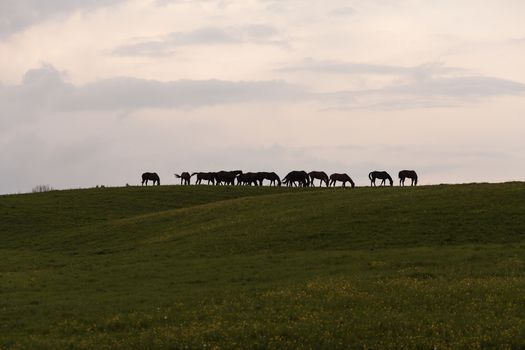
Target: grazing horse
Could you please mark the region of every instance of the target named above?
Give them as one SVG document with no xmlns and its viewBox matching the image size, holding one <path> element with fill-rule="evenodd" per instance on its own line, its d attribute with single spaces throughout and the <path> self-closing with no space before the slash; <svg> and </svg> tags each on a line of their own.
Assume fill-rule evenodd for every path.
<svg viewBox="0 0 525 350">
<path fill-rule="evenodd" d="M 335 187 L 336 182 L 339 181 L 343 183 L 342 187 L 346 187 L 346 182 L 349 182 L 352 188 L 356 187 L 355 186 L 355 184 L 348 174 L 344 173 L 335 173 L 331 175 L 330 176 L 330 186 L 334 186 Z"/>
<path fill-rule="evenodd" d="M 176 177 L 181 179 L 181 185 L 190 185 L 191 176 L 188 172 L 184 172 L 180 174 L 182 175 L 176 174 L 173 175 Z"/>
<path fill-rule="evenodd" d="M 289 187 L 294 186 L 297 181 L 298 186 L 308 187 L 310 184 L 309 178 L 308 174 L 304 171 L 291 171 L 291 172 L 287 174 L 283 180 L 283 183 Z"/>
<path fill-rule="evenodd" d="M 389 180 L 390 184 L 390 186 L 393 186 L 393 181 L 390 175 L 385 171 L 373 171 L 369 173 L 369 178 L 371 181 L 371 186 L 376 186 L 375 180 L 377 179 L 381 179 L 382 180 L 380 186 L 384 186 L 386 180 Z"/>
<path fill-rule="evenodd" d="M 325 172 L 321 171 L 313 171 L 309 173 L 308 174 L 311 181 L 310 182 L 312 187 L 316 187 L 314 185 L 314 179 L 319 179 L 320 181 L 320 185 L 322 188 L 323 181 L 326 185 L 326 187 L 329 187 L 329 178 L 327 174 Z"/>
<path fill-rule="evenodd" d="M 237 177 L 238 185 L 247 185 L 251 186 L 253 183 L 254 187 L 259 185 L 260 178 L 259 173 L 247 172 L 248 173 L 243 173 L 238 175 Z"/>
<path fill-rule="evenodd" d="M 216 173 L 216 185 L 219 185 L 223 183 L 227 185 L 235 185 L 235 180 L 237 176 L 243 173 L 240 169 L 235 171 L 221 171 Z"/>
<path fill-rule="evenodd" d="M 274 185 L 281 186 L 281 181 L 278 175 L 274 172 L 261 172 L 259 173 L 261 177 L 260 180 L 260 185 L 262 186 L 264 180 L 266 180 L 270 181 L 270 185 Z"/>
<path fill-rule="evenodd" d="M 417 186 L 418 178 L 418 177 L 417 173 L 413 170 L 401 170 L 398 175 L 400 180 L 400 186 L 404 186 L 405 180 L 406 178 L 410 178 L 411 180 L 411 186 Z"/>
<path fill-rule="evenodd" d="M 196 172 L 191 174 L 190 178 L 196 175 L 197 181 L 196 179 L 196 184 L 199 185 L 201 184 L 202 180 L 204 180 L 208 181 L 208 185 L 209 185 L 211 181 L 212 186 L 213 185 L 215 184 L 216 177 L 216 173 L 214 172 Z"/>
<path fill-rule="evenodd" d="M 144 183 L 147 187 L 148 181 L 153 181 L 153 185 L 158 184 L 156 185 L 160 185 L 160 179 L 157 173 L 153 173 L 147 172 L 142 174 L 142 185 L 144 185 Z"/>
</svg>

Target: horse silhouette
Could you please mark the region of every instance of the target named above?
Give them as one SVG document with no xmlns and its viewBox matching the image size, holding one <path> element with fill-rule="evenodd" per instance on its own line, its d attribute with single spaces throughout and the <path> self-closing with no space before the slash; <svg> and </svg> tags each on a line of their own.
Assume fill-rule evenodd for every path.
<svg viewBox="0 0 525 350">
<path fill-rule="evenodd" d="M 148 181 L 153 181 L 153 185 L 158 184 L 156 185 L 160 185 L 160 179 L 157 173 L 153 173 L 147 172 L 142 174 L 142 185 L 144 185 L 144 183 L 147 187 Z"/>
<path fill-rule="evenodd" d="M 380 179 L 382 180 L 380 186 L 384 186 L 387 179 L 390 183 L 390 186 L 393 186 L 393 181 L 390 175 L 385 171 L 373 171 L 369 173 L 369 178 L 371 181 L 371 186 L 376 186 L 376 182 L 375 184 L 376 179 Z"/>
<path fill-rule="evenodd" d="M 181 179 L 181 185 L 190 185 L 191 176 L 188 172 L 184 172 L 180 174 L 182 175 L 176 174 L 173 175 L 176 177 Z"/>
<path fill-rule="evenodd" d="M 334 186 L 335 187 L 336 182 L 339 181 L 343 183 L 342 186 L 345 187 L 346 187 L 346 182 L 349 182 L 352 188 L 356 187 L 355 186 L 355 184 L 348 174 L 344 173 L 335 173 L 330 175 L 330 186 Z"/>
<path fill-rule="evenodd" d="M 235 180 L 237 176 L 243 173 L 241 170 L 237 170 L 233 171 L 221 171 L 217 172 L 215 177 L 216 183 L 216 185 L 219 185 L 223 183 L 226 185 L 235 185 Z"/>
<path fill-rule="evenodd" d="M 313 171 L 309 173 L 308 174 L 311 181 L 310 182 L 312 187 L 316 187 L 314 185 L 314 179 L 316 179 L 320 180 L 320 185 L 322 188 L 323 181 L 326 185 L 326 187 L 329 187 L 329 178 L 327 174 L 325 172 L 321 171 Z"/>
<path fill-rule="evenodd" d="M 261 172 L 257 174 L 260 174 L 260 185 L 262 186 L 264 180 L 266 180 L 270 181 L 270 185 L 274 185 L 281 186 L 281 181 L 278 175 L 274 172 Z"/>
<path fill-rule="evenodd" d="M 403 170 L 399 172 L 398 176 L 400 180 L 400 186 L 404 186 L 405 184 L 405 180 L 406 178 L 410 178 L 411 180 L 411 186 L 417 186 L 418 178 L 418 177 L 417 173 L 413 170 Z"/>
<path fill-rule="evenodd" d="M 261 177 L 259 173 L 247 172 L 248 173 L 244 173 L 237 175 L 237 180 L 239 185 L 247 185 L 251 186 L 252 184 L 256 186 L 260 185 L 261 181 Z"/>
<path fill-rule="evenodd" d="M 297 182 L 297 186 L 308 187 L 310 184 L 309 178 L 308 174 L 304 171 L 290 171 L 285 177 L 282 182 L 289 187 L 291 186 L 295 186 Z"/>
<path fill-rule="evenodd" d="M 215 184 L 216 178 L 216 173 L 214 172 L 196 172 L 191 174 L 190 178 L 194 176 L 196 176 L 196 184 L 199 185 L 203 182 L 201 181 L 204 180 L 208 181 L 208 185 L 209 185 L 211 181 L 212 186 L 213 185 Z"/>
</svg>

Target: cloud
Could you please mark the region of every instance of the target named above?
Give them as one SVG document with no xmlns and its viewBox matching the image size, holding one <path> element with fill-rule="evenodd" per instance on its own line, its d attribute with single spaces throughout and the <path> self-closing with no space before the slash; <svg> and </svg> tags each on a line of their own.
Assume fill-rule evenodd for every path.
<svg viewBox="0 0 525 350">
<path fill-rule="evenodd" d="M 477 103 L 486 99 L 502 96 L 519 96 L 525 94 L 525 84 L 498 78 L 482 76 L 464 76 L 460 77 L 437 78 L 433 77 L 415 80 L 408 83 L 388 86 L 380 89 L 370 90 L 341 91 L 336 93 L 328 94 L 327 98 L 336 101 L 337 105 L 328 109 L 342 110 L 351 109 L 381 109 L 385 110 L 394 109 L 427 108 L 456 107 L 472 103 Z"/>
<path fill-rule="evenodd" d="M 525 84 L 495 77 L 476 75 L 464 69 L 453 67 L 449 67 L 439 62 L 431 62 L 416 66 L 404 66 L 347 62 L 319 61 L 311 59 L 307 59 L 298 64 L 283 67 L 277 70 L 284 73 L 305 72 L 312 72 L 317 74 L 342 75 L 355 75 L 370 77 L 379 75 L 389 77 L 389 81 L 379 88 L 371 89 L 357 89 L 327 93 L 323 95 L 324 99 L 337 105 L 326 109 L 396 109 L 419 108 L 453 107 L 478 102 L 483 99 L 501 96 L 517 96 L 525 93 Z"/>
<path fill-rule="evenodd" d="M 38 116 L 51 113 L 64 113 L 88 111 L 100 111 L 126 113 L 144 109 L 194 109 L 210 106 L 253 103 L 299 103 L 314 102 L 324 106 L 321 110 L 374 109 L 388 110 L 393 109 L 428 108 L 461 106 L 500 96 L 522 96 L 525 92 L 525 84 L 500 78 L 481 76 L 436 76 L 425 74 L 400 80 L 379 89 L 359 89 L 320 93 L 315 93 L 303 87 L 291 84 L 281 80 L 261 81 L 189 80 L 162 81 L 141 79 L 129 77 L 118 77 L 96 81 L 83 85 L 75 85 L 68 82 L 66 74 L 49 65 L 44 65 L 39 68 L 28 71 L 24 76 L 21 83 L 16 85 L 0 85 L 0 109 L 5 117 L 0 120 L 0 128 L 31 120 Z M 367 66 L 365 71 L 378 71 L 373 65 L 371 69 Z M 437 70 L 447 71 L 446 66 Z M 390 71 L 395 71 L 395 67 L 390 67 Z"/>
<path fill-rule="evenodd" d="M 255 24 L 244 26 L 212 27 L 205 27 L 187 32 L 173 32 L 156 39 L 145 40 L 130 44 L 120 46 L 114 49 L 113 53 L 117 55 L 130 56 L 163 56 L 175 54 L 177 48 L 182 46 L 205 45 L 223 45 L 242 44 L 273 45 L 282 46 L 286 44 L 282 38 L 277 29 L 271 26 L 262 24 Z"/>
<path fill-rule="evenodd" d="M 0 84 L 0 108 L 7 117 L 3 121 L 9 120 L 29 119 L 40 113 L 49 112 L 91 111 L 95 110 L 114 111 L 130 111 L 149 108 L 192 108 L 228 104 L 258 102 L 274 102 L 291 101 L 308 98 L 309 94 L 303 88 L 280 81 L 236 81 L 214 80 L 179 80 L 166 82 L 125 77 L 120 77 L 102 80 L 79 86 L 64 81 L 65 74 L 60 72 L 50 65 L 43 65 L 42 67 L 28 71 L 19 85 L 8 86 Z"/>
<path fill-rule="evenodd" d="M 407 67 L 394 65 L 353 62 L 321 61 L 308 58 L 297 64 L 285 66 L 277 69 L 278 72 L 290 73 L 297 72 L 310 72 L 330 74 L 352 74 L 375 75 L 389 75 L 412 76 L 420 76 L 441 75 L 466 71 L 460 68 L 446 66 L 440 62 L 431 62 L 416 66 L 411 66 Z"/>
<path fill-rule="evenodd" d="M 27 0 L 2 0 L 0 3 L 0 38 L 6 37 L 12 34 L 25 29 L 37 23 L 60 15 L 64 15 L 75 11 L 90 10 L 100 7 L 108 7 L 127 0 L 124 0 Z"/>
</svg>

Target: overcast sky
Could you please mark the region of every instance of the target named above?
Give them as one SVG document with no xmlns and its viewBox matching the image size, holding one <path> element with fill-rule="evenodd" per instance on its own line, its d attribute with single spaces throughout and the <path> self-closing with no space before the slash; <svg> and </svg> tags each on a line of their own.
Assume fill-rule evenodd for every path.
<svg viewBox="0 0 525 350">
<path fill-rule="evenodd" d="M 239 0 L 4 0 L 0 1 L 0 193 L 27 192 L 40 183 L 62 189 L 106 185 L 139 184 L 141 172 L 157 171 L 163 184 L 175 183 L 174 172 L 240 169 L 247 171 L 275 171 L 283 176 L 288 171 L 298 169 L 349 173 L 358 185 L 368 185 L 367 173 L 372 170 L 386 170 L 395 176 L 400 169 L 417 169 L 422 184 L 525 180 L 525 1 L 519 0 L 369 0 L 365 1 Z"/>
</svg>

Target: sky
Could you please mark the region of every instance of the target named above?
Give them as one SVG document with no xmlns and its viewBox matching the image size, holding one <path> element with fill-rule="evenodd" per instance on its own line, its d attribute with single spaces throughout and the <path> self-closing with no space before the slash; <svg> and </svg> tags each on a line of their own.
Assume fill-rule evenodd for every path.
<svg viewBox="0 0 525 350">
<path fill-rule="evenodd" d="M 241 169 L 245 171 L 275 171 L 283 177 L 289 170 L 347 172 L 359 186 L 369 185 L 367 174 L 373 170 L 386 170 L 395 177 L 400 169 L 416 169 L 422 184 L 517 181 L 525 180 L 525 2 L 521 0 L 441 0 L 332 0 L 326 1 L 272 0 L 1 0 L 0 9 L 0 194 L 26 192 L 43 183 L 58 189 L 139 184 L 142 172 L 158 172 L 163 184 L 178 183 L 173 173 Z"/>
</svg>

